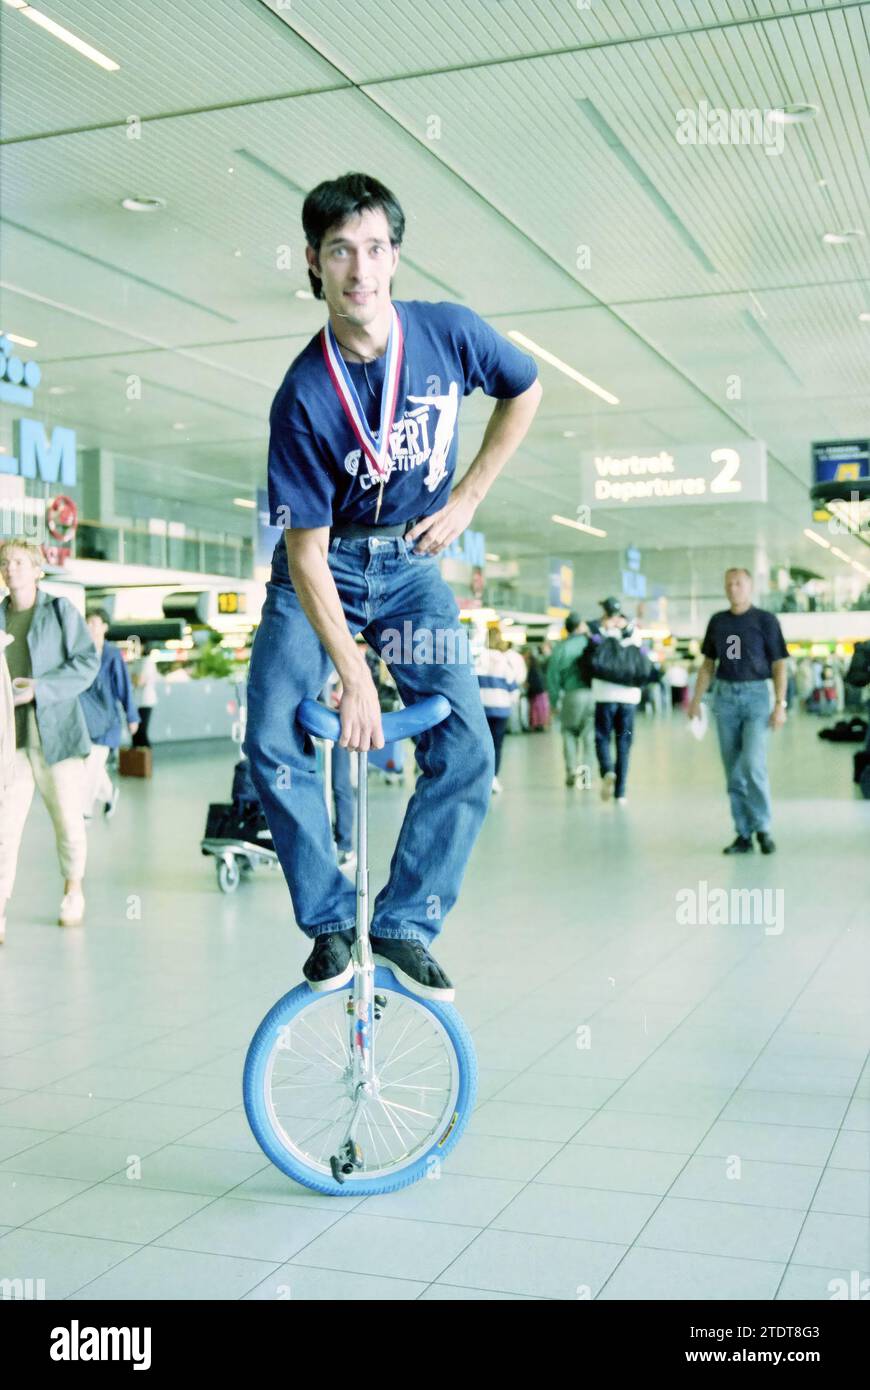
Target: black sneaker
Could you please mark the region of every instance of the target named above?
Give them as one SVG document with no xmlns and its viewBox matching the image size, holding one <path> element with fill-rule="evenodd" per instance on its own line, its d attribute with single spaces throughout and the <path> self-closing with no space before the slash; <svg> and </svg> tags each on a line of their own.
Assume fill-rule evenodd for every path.
<svg viewBox="0 0 870 1390">
<path fill-rule="evenodd" d="M 371 936 L 371 946 L 375 963 L 392 970 L 397 980 L 414 994 L 444 1002 L 452 1001 L 455 997 L 455 990 L 445 973 L 423 945 L 417 939 L 411 940 Z"/>
<path fill-rule="evenodd" d="M 774 853 L 776 849 L 775 843 L 769 833 L 765 831 L 759 831 L 755 834 L 762 853 L 767 855 Z"/>
<path fill-rule="evenodd" d="M 338 989 L 351 980 L 353 975 L 353 964 L 350 952 L 354 942 L 354 933 L 345 931 L 322 934 L 316 938 L 311 953 L 303 966 L 303 974 L 313 991 L 322 992 Z"/>
<path fill-rule="evenodd" d="M 746 836 L 738 835 L 731 845 L 726 847 L 722 852 L 727 855 L 751 853 L 754 848 L 753 843 L 751 838 Z"/>
</svg>

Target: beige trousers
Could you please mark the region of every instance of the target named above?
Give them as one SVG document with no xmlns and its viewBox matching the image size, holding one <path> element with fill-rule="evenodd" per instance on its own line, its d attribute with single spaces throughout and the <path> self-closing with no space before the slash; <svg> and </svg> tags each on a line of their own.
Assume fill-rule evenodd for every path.
<svg viewBox="0 0 870 1390">
<path fill-rule="evenodd" d="M 0 904 L 11 897 L 15 879 L 18 855 L 23 831 L 32 802 L 34 787 L 38 786 L 53 822 L 61 873 L 64 879 L 81 880 L 85 872 L 87 842 L 82 810 L 82 798 L 85 762 L 83 757 L 70 758 L 51 765 L 46 764 L 41 747 L 26 747 L 16 751 L 12 780 L 0 797 Z"/>
<path fill-rule="evenodd" d="M 92 813 L 95 800 L 99 800 L 101 807 L 112 800 L 113 786 L 106 769 L 110 749 L 104 745 L 93 744 L 85 762 L 83 781 L 83 812 L 88 815 Z"/>
</svg>

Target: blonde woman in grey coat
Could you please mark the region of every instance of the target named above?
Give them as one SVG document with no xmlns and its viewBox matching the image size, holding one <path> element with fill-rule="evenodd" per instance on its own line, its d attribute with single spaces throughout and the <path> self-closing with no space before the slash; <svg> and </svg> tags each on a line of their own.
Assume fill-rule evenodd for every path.
<svg viewBox="0 0 870 1390">
<path fill-rule="evenodd" d="M 84 914 L 83 881 L 87 847 L 82 800 L 84 766 L 91 744 L 78 696 L 91 685 L 99 669 L 99 657 L 81 614 L 67 598 L 54 598 L 39 589 L 43 560 L 37 546 L 25 541 L 10 540 L 0 544 L 0 579 L 10 592 L 0 603 L 0 629 L 13 639 L 5 648 L 6 663 L 11 676 L 15 730 L 15 756 L 11 779 L 0 794 L 0 940 L 4 936 L 6 907 L 14 886 L 19 849 L 35 786 L 39 787 L 53 823 L 64 889 L 57 922 L 62 926 L 80 925 Z"/>
</svg>

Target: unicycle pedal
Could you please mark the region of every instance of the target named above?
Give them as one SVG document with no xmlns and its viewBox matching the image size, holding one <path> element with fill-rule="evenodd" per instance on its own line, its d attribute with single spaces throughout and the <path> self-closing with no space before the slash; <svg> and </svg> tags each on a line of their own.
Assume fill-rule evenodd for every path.
<svg viewBox="0 0 870 1390">
<path fill-rule="evenodd" d="M 348 1140 L 341 1147 L 338 1154 L 330 1157 L 330 1165 L 333 1177 L 337 1183 L 344 1183 L 347 1177 L 356 1169 L 362 1169 L 364 1160 L 361 1147 L 354 1140 Z"/>
</svg>

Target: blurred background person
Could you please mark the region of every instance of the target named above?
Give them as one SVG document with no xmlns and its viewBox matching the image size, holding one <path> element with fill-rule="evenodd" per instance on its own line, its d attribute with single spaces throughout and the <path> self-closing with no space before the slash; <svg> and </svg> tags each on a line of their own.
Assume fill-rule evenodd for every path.
<svg viewBox="0 0 870 1390">
<path fill-rule="evenodd" d="M 562 737 L 566 786 L 573 788 L 584 785 L 582 769 L 591 768 L 595 705 L 591 687 L 591 675 L 582 659 L 589 646 L 588 628 L 576 612 L 570 612 L 565 620 L 566 638 L 556 645 L 549 660 L 547 674 L 548 691 L 552 708 L 558 708 Z"/>
<path fill-rule="evenodd" d="M 615 795 L 617 803 L 625 805 L 627 776 L 634 729 L 635 710 L 640 703 L 641 691 L 639 687 L 625 685 L 599 676 L 592 679 L 592 693 L 595 704 L 595 741 L 601 779 L 601 795 L 603 800 L 609 800 Z M 621 646 L 633 645 L 640 646 L 640 638 L 633 625 L 622 613 L 619 598 L 609 597 L 601 602 L 604 617 L 595 625 L 600 639 L 615 638 Z M 615 769 L 611 745 L 615 739 L 616 750 Z"/>
<path fill-rule="evenodd" d="M 133 746 L 151 748 L 148 734 L 149 726 L 153 710 L 158 701 L 157 684 L 159 674 L 154 645 L 147 642 L 143 650 L 143 655 L 134 665 L 132 675 L 135 702 L 138 714 L 138 728 L 133 738 Z"/>
<path fill-rule="evenodd" d="M 525 667 L 522 657 L 508 649 L 509 645 L 502 638 L 498 626 L 494 625 L 488 629 L 486 646 L 477 657 L 476 669 L 484 711 L 493 740 L 495 755 L 495 768 L 491 792 L 498 794 L 503 789 L 498 775 L 500 771 L 502 748 L 511 706 L 517 701 L 522 677 L 518 679 L 517 660 Z"/>
<path fill-rule="evenodd" d="M 546 683 L 546 659 L 542 653 L 536 653 L 531 647 L 528 652 L 528 663 L 526 685 L 526 691 L 529 702 L 529 727 L 531 731 L 548 731 L 550 720 L 550 706 Z"/>
<path fill-rule="evenodd" d="M 6 661 L 12 681 L 16 747 L 14 775 L 0 798 L 0 934 L 5 934 L 6 906 L 12 895 L 22 834 L 33 799 L 34 787 L 38 786 L 52 820 L 64 888 L 57 921 L 61 927 L 81 924 L 85 906 L 83 890 L 87 843 L 82 804 L 85 761 L 91 745 L 79 698 L 99 671 L 99 658 L 81 614 L 67 598 L 50 596 L 38 588 L 43 575 L 41 552 L 33 543 L 13 540 L 0 544 L 0 577 L 10 592 L 0 603 L 0 629 L 14 639 L 6 648 Z"/>
<path fill-rule="evenodd" d="M 125 662 L 117 646 L 105 639 L 111 621 L 105 609 L 96 609 L 87 616 L 87 627 L 100 659 L 100 669 L 94 682 L 80 698 L 92 744 L 86 763 L 84 782 L 83 809 L 86 820 L 91 817 L 94 801 L 99 801 L 107 819 L 115 813 L 120 789 L 112 783 L 106 768 L 110 751 L 119 749 L 121 738 L 121 708 L 134 739 L 139 726 L 139 713 L 133 698 L 132 682 Z"/>
</svg>

